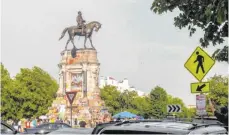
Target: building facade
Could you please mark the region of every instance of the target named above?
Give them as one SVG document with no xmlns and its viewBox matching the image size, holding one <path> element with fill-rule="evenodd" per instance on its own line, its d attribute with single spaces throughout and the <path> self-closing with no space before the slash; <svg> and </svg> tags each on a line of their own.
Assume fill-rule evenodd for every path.
<svg viewBox="0 0 229 135">
<path fill-rule="evenodd" d="M 99 87 L 102 88 L 109 85 L 111 86 L 115 86 L 117 89 L 118 90 L 122 92 L 124 92 L 124 90 L 136 91 L 137 92 L 139 96 L 146 96 L 146 93 L 142 92 L 143 91 L 138 90 L 134 87 L 129 85 L 129 82 L 127 78 L 122 79 L 124 80 L 118 81 L 113 78 L 114 77 L 106 76 L 108 77 L 101 76 L 100 79 L 99 83 Z"/>
</svg>

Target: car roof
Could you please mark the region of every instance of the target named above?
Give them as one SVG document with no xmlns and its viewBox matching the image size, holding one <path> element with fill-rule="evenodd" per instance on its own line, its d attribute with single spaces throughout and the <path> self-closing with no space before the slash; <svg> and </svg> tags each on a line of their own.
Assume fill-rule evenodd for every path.
<svg viewBox="0 0 229 135">
<path fill-rule="evenodd" d="M 93 129 L 94 128 L 62 128 L 64 129 L 59 129 L 49 133 L 50 134 L 91 134 Z"/>
<path fill-rule="evenodd" d="M 218 125 L 210 125 L 206 127 L 202 126 L 204 127 L 200 127 L 190 132 L 189 134 L 199 134 L 202 133 L 200 134 L 207 133 L 212 133 L 216 134 L 223 133 L 227 133 L 227 130 L 225 128 Z"/>
<path fill-rule="evenodd" d="M 97 125 L 96 126 L 93 130 L 92 134 L 97 134 L 98 133 L 105 127 L 113 125 L 120 123 L 123 123 L 120 121 L 110 121 L 112 122 L 105 123 L 101 123 Z"/>
<path fill-rule="evenodd" d="M 194 130 L 197 132 L 195 133 L 200 133 L 204 132 L 204 128 L 205 130 L 210 129 L 207 131 L 218 131 L 216 130 L 223 132 L 225 131 L 225 128 L 221 126 L 223 125 L 217 124 L 212 124 L 200 123 L 196 123 L 180 121 L 175 121 L 161 120 L 163 121 L 157 120 L 152 120 L 147 121 L 128 121 L 109 126 L 104 128 L 102 131 L 106 130 L 115 131 L 113 130 L 119 131 L 117 130 L 128 131 L 146 131 L 150 132 L 167 133 L 179 133 L 186 134 L 191 132 L 192 130 L 194 134 Z"/>
<path fill-rule="evenodd" d="M 117 126 L 117 125 L 105 127 L 103 130 L 115 130 L 138 131 L 144 131 L 164 133 L 183 133 L 181 134 L 189 133 L 190 131 L 189 129 L 193 127 L 193 125 L 189 123 L 184 123 L 172 122 L 166 121 L 168 122 L 147 122 L 131 123 L 127 123 Z"/>
</svg>

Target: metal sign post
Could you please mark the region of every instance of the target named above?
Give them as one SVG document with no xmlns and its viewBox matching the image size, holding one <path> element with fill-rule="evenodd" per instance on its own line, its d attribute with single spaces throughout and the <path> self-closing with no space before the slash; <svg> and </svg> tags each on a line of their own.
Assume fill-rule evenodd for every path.
<svg viewBox="0 0 229 135">
<path fill-rule="evenodd" d="M 71 122 L 70 123 L 72 128 L 72 102 L 70 105 L 71 117 Z"/>
<path fill-rule="evenodd" d="M 71 118 L 71 122 L 70 123 L 72 127 L 72 104 L 77 93 L 78 92 L 66 92 L 66 94 L 70 104 Z"/>
<path fill-rule="evenodd" d="M 196 101 L 197 113 L 201 118 L 202 122 L 204 122 L 203 119 L 203 117 L 206 113 L 206 96 L 203 94 L 199 94 L 201 95 L 196 95 Z"/>
<path fill-rule="evenodd" d="M 203 116 L 207 114 L 206 109 L 206 96 L 202 93 L 208 93 L 210 90 L 210 82 L 202 82 L 203 79 L 206 75 L 211 69 L 214 65 L 215 64 L 215 60 L 206 52 L 201 48 L 199 47 L 197 47 L 188 59 L 184 65 L 184 67 L 200 82 L 192 83 L 191 84 L 191 93 L 200 93 L 200 95 L 196 95 L 196 102 L 197 116 L 198 114 L 201 118 L 202 124 L 204 121 Z"/>
</svg>

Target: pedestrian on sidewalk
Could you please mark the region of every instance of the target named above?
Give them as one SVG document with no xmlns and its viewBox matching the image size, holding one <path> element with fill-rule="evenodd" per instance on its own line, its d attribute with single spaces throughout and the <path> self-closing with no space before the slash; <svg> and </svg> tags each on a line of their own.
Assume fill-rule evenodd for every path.
<svg viewBox="0 0 229 135">
<path fill-rule="evenodd" d="M 31 126 L 31 124 L 30 119 L 27 119 L 25 123 L 25 127 L 28 128 L 32 127 Z"/>
<path fill-rule="evenodd" d="M 36 127 L 37 125 L 37 121 L 35 117 L 32 121 L 31 127 Z"/>
<path fill-rule="evenodd" d="M 59 118 L 58 116 L 55 122 L 56 123 L 61 123 L 60 119 Z"/>
<path fill-rule="evenodd" d="M 18 122 L 18 131 L 21 132 L 22 131 L 21 126 L 22 128 L 22 123 L 20 119 Z"/>
<path fill-rule="evenodd" d="M 85 128 L 86 126 L 86 122 L 84 121 L 80 121 L 79 124 L 81 128 Z"/>
</svg>

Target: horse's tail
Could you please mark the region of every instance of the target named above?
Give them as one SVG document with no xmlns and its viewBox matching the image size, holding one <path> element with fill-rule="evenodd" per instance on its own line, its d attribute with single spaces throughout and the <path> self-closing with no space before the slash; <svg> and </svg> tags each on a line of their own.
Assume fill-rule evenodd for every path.
<svg viewBox="0 0 229 135">
<path fill-rule="evenodd" d="M 65 28 L 62 33 L 61 37 L 58 39 L 60 40 L 64 37 L 66 32 L 67 32 L 68 28 Z"/>
</svg>

